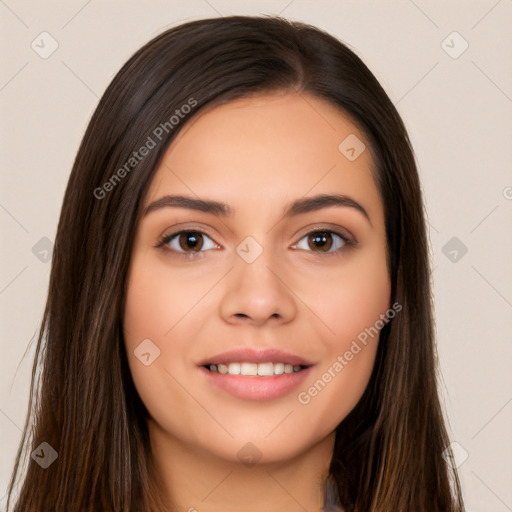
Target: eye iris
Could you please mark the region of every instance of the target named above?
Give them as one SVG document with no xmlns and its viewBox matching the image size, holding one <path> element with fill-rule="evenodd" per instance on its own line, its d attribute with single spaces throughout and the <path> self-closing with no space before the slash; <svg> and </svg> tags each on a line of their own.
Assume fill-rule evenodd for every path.
<svg viewBox="0 0 512 512">
<path fill-rule="evenodd" d="M 328 232 L 317 232 L 317 233 L 309 235 L 309 240 L 314 242 L 316 248 L 322 251 L 328 251 L 332 246 L 332 235 Z M 310 247 L 312 247 L 310 243 Z"/>
<path fill-rule="evenodd" d="M 180 248 L 186 251 L 192 250 L 194 251 L 198 251 L 202 248 L 203 244 L 203 239 L 200 233 L 194 232 L 184 232 L 179 237 L 179 244 Z"/>
</svg>

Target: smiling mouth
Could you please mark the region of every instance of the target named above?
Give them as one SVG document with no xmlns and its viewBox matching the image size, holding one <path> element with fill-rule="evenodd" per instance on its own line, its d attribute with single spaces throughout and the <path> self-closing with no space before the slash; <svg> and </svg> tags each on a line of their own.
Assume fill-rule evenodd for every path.
<svg viewBox="0 0 512 512">
<path fill-rule="evenodd" d="M 251 363 L 247 362 L 234 362 L 230 363 L 208 364 L 201 366 L 210 371 L 224 375 L 233 375 L 255 377 L 276 376 L 286 374 L 297 373 L 309 367 L 308 365 L 293 365 L 288 363 L 278 362 Z"/>
</svg>

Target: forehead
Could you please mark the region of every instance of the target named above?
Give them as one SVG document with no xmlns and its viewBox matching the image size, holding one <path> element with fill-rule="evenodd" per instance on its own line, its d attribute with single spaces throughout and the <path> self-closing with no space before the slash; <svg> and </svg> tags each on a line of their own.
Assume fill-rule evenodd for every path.
<svg viewBox="0 0 512 512">
<path fill-rule="evenodd" d="M 380 200 L 374 181 L 373 164 L 365 136 L 347 116 L 327 101 L 308 94 L 295 93 L 275 94 L 266 93 L 231 101 L 200 112 L 188 121 L 168 148 L 161 164 L 156 172 L 148 194 L 148 202 L 168 193 L 194 194 L 201 197 L 216 198 L 233 205 L 235 210 L 252 206 L 261 208 L 306 195 L 334 192 L 353 195 L 367 203 L 369 209 L 379 216 Z"/>
</svg>

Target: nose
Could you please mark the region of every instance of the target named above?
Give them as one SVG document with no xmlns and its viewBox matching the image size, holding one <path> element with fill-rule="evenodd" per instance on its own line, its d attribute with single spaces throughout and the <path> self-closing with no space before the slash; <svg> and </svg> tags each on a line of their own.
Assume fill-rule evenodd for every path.
<svg viewBox="0 0 512 512">
<path fill-rule="evenodd" d="M 248 263 L 239 257 L 235 262 L 234 268 L 227 275 L 227 283 L 221 300 L 220 312 L 225 321 L 232 324 L 249 324 L 260 326 L 268 322 L 275 324 L 292 322 L 297 313 L 297 306 L 296 297 L 291 288 L 287 274 L 276 262 L 272 261 L 268 251 L 264 251 L 253 263 Z"/>
</svg>

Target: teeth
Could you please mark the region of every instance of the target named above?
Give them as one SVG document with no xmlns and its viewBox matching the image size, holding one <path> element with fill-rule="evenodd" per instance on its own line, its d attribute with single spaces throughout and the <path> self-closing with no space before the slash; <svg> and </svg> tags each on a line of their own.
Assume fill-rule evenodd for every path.
<svg viewBox="0 0 512 512">
<path fill-rule="evenodd" d="M 233 375 L 237 375 L 241 373 L 241 367 L 239 363 L 230 363 L 228 369 L 228 373 Z"/>
<path fill-rule="evenodd" d="M 259 365 L 255 363 L 242 363 L 241 366 L 241 375 L 250 375 L 254 376 L 258 374 L 258 367 Z"/>
<path fill-rule="evenodd" d="M 257 373 L 260 376 L 270 376 L 274 374 L 273 363 L 260 363 L 262 364 L 258 364 Z"/>
<path fill-rule="evenodd" d="M 290 364 L 266 362 L 262 363 L 232 362 L 234 363 L 224 364 L 220 363 L 216 365 L 209 365 L 208 368 L 213 372 L 217 372 L 223 374 L 237 375 L 254 376 L 270 376 L 275 375 L 288 374 L 300 371 L 303 368 L 299 365 L 294 366 Z"/>
</svg>

